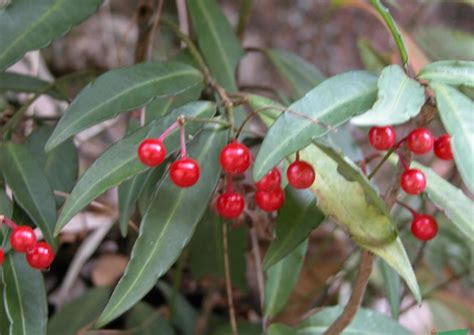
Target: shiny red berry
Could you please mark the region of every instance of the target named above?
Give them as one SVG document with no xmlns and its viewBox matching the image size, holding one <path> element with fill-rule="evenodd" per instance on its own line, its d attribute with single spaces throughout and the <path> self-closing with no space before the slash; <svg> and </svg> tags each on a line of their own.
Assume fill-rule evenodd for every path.
<svg viewBox="0 0 474 335">
<path fill-rule="evenodd" d="M 276 167 L 271 170 L 261 179 L 255 184 L 257 189 L 259 190 L 268 191 L 278 187 L 280 187 L 281 181 L 281 174 L 278 168 L 277 169 Z"/>
<path fill-rule="evenodd" d="M 244 145 L 235 141 L 226 145 L 222 150 L 220 154 L 220 163 L 224 171 L 231 174 L 241 174 L 245 172 L 249 167 L 251 163 L 251 157 L 249 149 Z"/>
<path fill-rule="evenodd" d="M 435 141 L 434 146 L 434 152 L 437 157 L 443 160 L 453 160 L 453 154 L 451 148 L 451 136 L 448 134 L 443 134 Z"/>
<path fill-rule="evenodd" d="M 49 268 L 52 263 L 54 259 L 55 255 L 53 250 L 49 244 L 45 242 L 39 242 L 27 253 L 26 258 L 31 267 L 36 269 L 43 270 Z"/>
<path fill-rule="evenodd" d="M 420 240 L 425 241 L 433 239 L 437 235 L 438 229 L 438 225 L 436 221 L 432 216 L 424 214 L 419 214 L 421 215 L 416 215 L 412 222 L 411 226 L 411 230 L 413 235 Z"/>
<path fill-rule="evenodd" d="M 181 158 L 172 163 L 170 167 L 170 177 L 174 184 L 180 187 L 189 187 L 194 185 L 199 179 L 200 175 L 200 171 L 199 164 L 194 160 L 190 158 Z"/>
<path fill-rule="evenodd" d="M 391 148 L 395 143 L 396 138 L 396 134 L 395 130 L 392 126 L 378 127 L 375 126 L 370 129 L 368 135 L 369 141 L 373 148 L 377 150 L 387 150 Z"/>
<path fill-rule="evenodd" d="M 255 198 L 257 206 L 263 210 L 269 212 L 277 210 L 283 205 L 285 198 L 284 191 L 280 188 L 275 188 L 275 189 L 268 191 L 257 190 L 255 194 Z"/>
<path fill-rule="evenodd" d="M 407 193 L 412 195 L 416 195 L 421 193 L 425 190 L 426 186 L 426 178 L 424 174 L 421 170 L 415 169 L 407 169 L 401 176 L 400 184 L 402 189 Z"/>
<path fill-rule="evenodd" d="M 241 215 L 244 210 L 245 205 L 245 201 L 243 196 L 238 193 L 231 192 L 227 192 L 222 194 L 217 198 L 216 207 L 219 214 L 223 217 L 228 219 L 232 219 L 236 218 Z"/>
<path fill-rule="evenodd" d="M 26 252 L 34 247 L 36 242 L 36 236 L 32 228 L 28 226 L 17 226 L 13 231 L 10 237 L 10 242 L 13 249 L 18 252 Z"/>
<path fill-rule="evenodd" d="M 290 164 L 287 170 L 288 183 L 292 186 L 296 188 L 301 189 L 307 188 L 311 186 L 315 180 L 316 176 L 314 169 L 310 164 L 304 161 L 297 160 Z"/>
<path fill-rule="evenodd" d="M 424 154 L 432 150 L 434 145 L 434 138 L 432 134 L 428 129 L 424 128 L 417 128 L 410 133 L 407 137 L 406 141 L 409 149 L 416 154 Z"/>
<path fill-rule="evenodd" d="M 166 149 L 162 141 L 158 139 L 153 138 L 144 139 L 140 144 L 138 148 L 138 156 L 141 162 L 147 166 L 154 167 L 162 163 L 166 157 Z"/>
<path fill-rule="evenodd" d="M 3 248 L 0 247 L 0 267 L 3 263 L 5 258 L 5 254 Z"/>
</svg>

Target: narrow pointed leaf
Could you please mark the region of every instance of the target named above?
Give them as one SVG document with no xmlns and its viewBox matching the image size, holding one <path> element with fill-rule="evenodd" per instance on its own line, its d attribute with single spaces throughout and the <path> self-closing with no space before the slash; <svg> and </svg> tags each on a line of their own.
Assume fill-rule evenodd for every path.
<svg viewBox="0 0 474 335">
<path fill-rule="evenodd" d="M 264 51 L 282 78 L 283 77 L 289 83 L 293 93 L 293 97 L 296 99 L 300 98 L 310 90 L 320 83 L 325 79 L 324 75 L 312 64 L 295 54 L 282 49 L 265 49 Z"/>
<path fill-rule="evenodd" d="M 265 288 L 265 305 L 264 310 L 265 316 L 271 318 L 283 310 L 299 278 L 300 271 L 301 271 L 308 246 L 308 240 L 306 239 L 282 259 L 266 270 L 267 280 Z"/>
<path fill-rule="evenodd" d="M 6 310 L 4 302 L 4 288 L 3 281 L 4 280 L 0 281 L 0 301 L 2 302 L 0 305 L 0 334 L 9 334 L 10 324 Z M 0 232 L 0 240 L 1 238 L 1 230 Z M 1 275 L 1 270 L 0 273 Z"/>
<path fill-rule="evenodd" d="M 378 335 L 382 334 L 387 335 L 410 335 L 410 332 L 396 321 L 384 315 L 372 310 L 361 308 L 356 314 L 354 319 L 342 333 L 342 334 L 373 335 Z M 337 318 L 341 314 L 344 309 L 340 306 L 333 307 L 328 307 L 323 309 L 301 323 L 297 328 L 297 335 L 322 335 L 327 329 Z"/>
<path fill-rule="evenodd" d="M 441 26 L 435 27 L 422 27 L 415 33 L 415 38 L 418 43 L 432 60 L 441 60 L 454 59 L 459 60 L 474 61 L 474 48 L 471 47 L 474 45 L 474 36 L 472 33 Z"/>
<path fill-rule="evenodd" d="M 288 255 L 304 241 L 308 237 L 312 230 L 318 227 L 326 217 L 316 206 L 316 200 L 310 190 L 296 190 L 290 187 L 286 187 L 286 193 L 285 202 L 279 213 L 276 224 L 276 237 L 272 242 L 264 258 L 263 265 L 265 270 L 279 262 Z"/>
<path fill-rule="evenodd" d="M 391 62 L 390 58 L 376 50 L 372 45 L 371 41 L 365 38 L 357 39 L 357 45 L 360 57 L 365 69 L 376 74 L 380 74 L 385 67 L 392 63 Z"/>
<path fill-rule="evenodd" d="M 99 287 L 91 289 L 87 292 L 63 307 L 49 320 L 47 330 L 47 335 L 75 335 L 85 326 L 97 319 L 97 318 L 104 307 L 110 295 L 111 291 L 108 287 Z"/>
<path fill-rule="evenodd" d="M 21 335 L 46 335 L 47 309 L 46 293 L 41 272 L 33 269 L 27 264 L 24 255 L 11 252 L 6 255 L 5 261 L 2 267 L 3 274 L 4 294 L 3 301 L 10 323 L 10 334 Z"/>
<path fill-rule="evenodd" d="M 357 116 L 350 121 L 357 126 L 370 126 L 375 125 L 379 126 L 394 125 L 404 123 L 415 116 L 420 112 L 425 100 L 424 88 L 417 82 L 406 75 L 402 68 L 398 65 L 392 65 L 385 68 L 382 72 L 378 80 L 378 87 L 377 100 L 372 108 L 364 114 Z"/>
<path fill-rule="evenodd" d="M 472 200 L 467 197 L 463 192 L 441 177 L 431 169 L 418 163 L 414 162 L 413 166 L 421 170 L 425 173 L 427 180 L 427 184 L 426 193 L 430 199 L 439 209 L 443 211 L 453 224 L 468 238 L 472 241 L 474 241 L 474 222 L 472 219 L 472 208 L 474 208 L 474 204 Z"/>
<path fill-rule="evenodd" d="M 50 150 L 77 133 L 102 121 L 112 118 L 120 113 L 140 107 L 150 102 L 153 98 L 170 96 L 175 95 L 202 83 L 202 77 L 199 71 L 187 65 L 173 62 L 161 63 L 147 62 L 127 67 L 110 70 L 85 87 L 73 101 L 60 120 L 46 146 L 46 150 Z"/>
<path fill-rule="evenodd" d="M 381 259 L 378 263 L 378 265 L 383 277 L 385 293 L 390 305 L 391 311 L 391 317 L 396 320 L 398 320 L 400 312 L 400 305 L 401 291 L 400 278 L 394 269 L 388 265 L 385 261 Z"/>
<path fill-rule="evenodd" d="M 65 99 L 61 92 L 54 88 L 47 90 L 51 85 L 50 82 L 42 80 L 38 78 L 18 73 L 8 72 L 0 73 L 0 91 L 7 91 L 9 90 L 17 92 L 21 92 L 34 93 L 43 92 L 47 89 L 46 93 L 57 99 Z"/>
<path fill-rule="evenodd" d="M 328 131 L 328 125 L 336 127 L 346 122 L 352 117 L 368 110 L 374 104 L 377 89 L 376 82 L 376 77 L 364 71 L 352 71 L 329 78 L 313 89 L 302 98 L 291 105 L 288 110 L 303 114 L 307 117 L 300 116 L 287 112 L 280 116 L 270 129 L 263 142 L 255 162 L 253 174 L 255 180 L 259 180 L 280 161 L 290 154 L 305 147 L 315 138 L 325 135 Z M 307 118 L 309 117 L 322 123 L 316 124 Z"/>
<path fill-rule="evenodd" d="M 62 210 L 55 228 L 55 234 L 59 233 L 60 229 L 76 214 L 86 206 L 94 199 L 107 190 L 136 175 L 147 170 L 149 168 L 140 162 L 137 156 L 137 149 L 139 144 L 144 138 L 151 137 L 157 137 L 182 115 L 188 116 L 205 117 L 211 117 L 215 112 L 215 103 L 202 101 L 189 104 L 177 109 L 171 114 L 159 120 L 154 121 L 144 127 L 139 129 L 113 145 L 102 154 L 84 174 L 77 183 L 67 200 Z M 167 149 L 167 155 L 170 155 L 179 148 L 179 131 L 177 130 L 168 136 L 164 143 Z M 202 124 L 189 122 L 185 128 L 188 135 L 194 135 L 202 126 Z"/>
<path fill-rule="evenodd" d="M 2 171 L 6 181 L 12 190 L 16 201 L 25 211 L 33 221 L 41 230 L 46 239 L 51 245 L 55 246 L 56 242 L 53 237 L 53 230 L 56 219 L 56 206 L 53 191 L 41 167 L 34 158 L 26 146 L 12 143 L 8 143 L 0 146 L 0 170 Z"/>
<path fill-rule="evenodd" d="M 286 325 L 277 323 L 273 323 L 268 329 L 268 335 L 297 335 L 297 334 L 296 330 Z"/>
<path fill-rule="evenodd" d="M 454 88 L 440 83 L 433 83 L 429 84 L 435 92 L 436 98 L 436 102 L 441 118 L 443 125 L 451 136 L 451 145 L 456 165 L 466 185 L 472 193 L 474 190 L 474 131 L 474 117 L 473 119 L 474 104 L 472 100 Z"/>
<path fill-rule="evenodd" d="M 127 334 L 134 335 L 176 335 L 169 321 L 161 315 L 150 305 L 144 302 L 138 302 L 131 310 L 127 317 L 127 328 L 129 328 Z"/>
<path fill-rule="evenodd" d="M 466 61 L 449 60 L 445 61 L 440 61 L 429 64 L 420 71 L 418 78 L 423 80 L 432 81 L 458 86 L 459 85 L 474 87 L 474 61 Z"/>
<path fill-rule="evenodd" d="M 82 1 L 70 0 L 45 0 L 41 1 L 21 0 L 15 0 L 3 10 L 0 10 L 0 30 L 2 33 L 0 36 L 0 72 L 19 59 L 28 51 L 45 47 L 54 39 L 60 37 L 68 31 L 74 26 L 78 24 L 96 11 L 102 0 L 86 0 Z"/>
<path fill-rule="evenodd" d="M 197 184 L 190 188 L 177 188 L 167 176 L 159 186 L 149 207 L 141 222 L 139 236 L 134 246 L 129 263 L 111 298 L 97 323 L 102 326 L 106 324 L 125 312 L 144 296 L 155 284 L 158 278 L 162 276 L 172 265 L 191 238 L 195 228 L 205 211 L 220 176 L 220 169 L 217 163 L 220 150 L 226 143 L 228 132 L 210 127 L 198 135 L 196 139 L 189 145 L 189 156 L 199 162 L 201 169 L 201 176 Z"/>
</svg>

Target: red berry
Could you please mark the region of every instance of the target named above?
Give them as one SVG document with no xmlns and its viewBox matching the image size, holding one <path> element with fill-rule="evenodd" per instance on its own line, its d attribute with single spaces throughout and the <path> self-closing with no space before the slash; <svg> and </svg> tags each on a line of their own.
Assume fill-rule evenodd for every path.
<svg viewBox="0 0 474 335">
<path fill-rule="evenodd" d="M 17 226 L 13 231 L 10 237 L 10 242 L 13 249 L 18 252 L 26 252 L 34 247 L 36 242 L 36 236 L 32 228 L 28 226 Z"/>
<path fill-rule="evenodd" d="M 401 175 L 401 179 L 400 181 L 402 189 L 408 194 L 415 195 L 419 194 L 425 190 L 426 186 L 426 178 L 423 172 L 417 169 L 408 169 Z"/>
<path fill-rule="evenodd" d="M 54 259 L 55 255 L 53 250 L 49 244 L 45 242 L 38 242 L 34 247 L 34 248 L 29 251 L 26 256 L 27 261 L 31 267 L 36 269 L 43 270 L 49 268 L 52 263 Z"/>
<path fill-rule="evenodd" d="M 170 178 L 177 186 L 182 187 L 189 187 L 194 185 L 199 179 L 200 173 L 199 164 L 194 160 L 190 158 L 181 158 L 172 163 L 170 167 Z"/>
<path fill-rule="evenodd" d="M 277 169 L 276 167 L 271 170 L 261 179 L 255 184 L 257 189 L 259 190 L 268 191 L 280 186 L 281 182 L 281 174 L 278 168 Z"/>
<path fill-rule="evenodd" d="M 0 266 L 2 265 L 4 261 L 5 255 L 3 248 L 0 247 Z"/>
<path fill-rule="evenodd" d="M 236 218 L 241 215 L 244 209 L 245 205 L 245 201 L 243 196 L 237 193 L 232 192 L 228 192 L 222 194 L 217 198 L 216 207 L 219 214 L 223 217 L 228 219 L 232 219 Z"/>
<path fill-rule="evenodd" d="M 249 167 L 251 163 L 251 156 L 248 148 L 244 145 L 235 141 L 226 145 L 222 150 L 220 154 L 220 163 L 224 171 L 231 174 L 241 174 L 245 172 Z"/>
<path fill-rule="evenodd" d="M 387 150 L 391 148 L 395 143 L 396 138 L 396 134 L 395 130 L 392 126 L 380 127 L 374 127 L 370 128 L 368 135 L 369 141 L 372 146 L 373 147 L 378 150 Z"/>
<path fill-rule="evenodd" d="M 307 188 L 311 186 L 315 180 L 316 176 L 314 169 L 310 164 L 304 161 L 297 160 L 290 164 L 287 170 L 288 183 L 292 186 L 296 188 L 301 189 Z"/>
<path fill-rule="evenodd" d="M 424 128 L 417 128 L 410 133 L 407 137 L 406 141 L 409 149 L 416 154 L 424 154 L 432 150 L 434 145 L 434 138 L 432 134 L 428 129 Z"/>
<path fill-rule="evenodd" d="M 162 163 L 166 157 L 166 149 L 162 141 L 158 139 L 153 138 L 144 139 L 140 144 L 138 148 L 138 156 L 141 162 L 147 166 L 154 167 Z"/>
<path fill-rule="evenodd" d="M 437 157 L 443 160 L 453 160 L 453 154 L 451 148 L 451 136 L 448 134 L 443 134 L 435 141 L 434 146 L 434 152 Z"/>
<path fill-rule="evenodd" d="M 422 215 L 418 215 L 414 218 L 412 222 L 411 229 L 413 235 L 420 240 L 425 241 L 433 239 L 437 235 L 438 229 L 438 225 L 436 221 L 432 216 L 423 214 Z"/>
<path fill-rule="evenodd" d="M 269 212 L 277 210 L 283 205 L 285 198 L 284 191 L 280 188 L 275 188 L 275 189 L 268 191 L 257 190 L 255 194 L 255 198 L 257 206 L 263 210 Z"/>
</svg>

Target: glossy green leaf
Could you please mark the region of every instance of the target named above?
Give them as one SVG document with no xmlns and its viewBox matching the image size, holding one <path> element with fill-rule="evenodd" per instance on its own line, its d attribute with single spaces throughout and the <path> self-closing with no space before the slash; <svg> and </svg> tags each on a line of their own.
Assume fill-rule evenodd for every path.
<svg viewBox="0 0 474 335">
<path fill-rule="evenodd" d="M 157 285 L 160 290 L 165 296 L 169 306 L 173 308 L 172 313 L 172 323 L 180 330 L 183 335 L 193 335 L 197 320 L 199 316 L 198 313 L 182 295 L 177 292 L 173 291 L 173 288 L 161 280 Z"/>
<path fill-rule="evenodd" d="M 369 40 L 365 38 L 362 38 L 357 40 L 357 45 L 360 57 L 365 69 L 376 74 L 378 74 L 387 66 L 392 63 L 389 56 L 382 54 L 374 48 Z"/>
<path fill-rule="evenodd" d="M 382 335 L 411 335 L 409 331 L 394 320 L 384 315 L 369 309 L 361 308 L 357 313 L 354 319 L 349 325 L 340 335 Z M 301 323 L 297 328 L 297 335 L 322 335 L 324 332 L 342 312 L 343 308 L 339 306 L 325 308 Z"/>
<path fill-rule="evenodd" d="M 327 79 L 289 107 L 289 110 L 306 115 L 304 117 L 287 112 L 280 116 L 267 133 L 260 149 L 254 165 L 253 175 L 255 180 L 259 180 L 280 161 L 290 154 L 305 147 L 315 138 L 325 135 L 328 131 L 328 126 L 336 127 L 344 123 L 354 116 L 366 111 L 371 107 L 375 100 L 377 88 L 376 83 L 376 77 L 364 71 L 352 71 Z M 316 124 L 307 118 L 316 120 L 322 124 Z"/>
<path fill-rule="evenodd" d="M 461 85 L 470 87 L 474 87 L 474 61 L 455 61 L 449 60 L 447 61 L 440 61 L 429 64 L 422 69 L 418 75 L 419 79 L 438 82 L 453 85 Z"/>
<path fill-rule="evenodd" d="M 105 151 L 82 176 L 72 191 L 63 208 L 55 228 L 56 235 L 64 225 L 76 214 L 91 202 L 95 198 L 107 190 L 136 175 L 149 169 L 139 161 L 136 153 L 139 144 L 145 137 L 157 137 L 174 122 L 180 115 L 202 117 L 211 117 L 215 112 L 215 103 L 201 101 L 189 104 L 177 109 L 171 114 L 159 120 L 154 121 L 144 127 L 139 129 L 115 144 Z M 179 131 L 175 130 L 164 142 L 167 149 L 167 154 L 170 155 L 179 148 Z M 202 124 L 189 122 L 185 128 L 188 135 L 195 134 L 198 130 L 202 128 Z"/>
<path fill-rule="evenodd" d="M 46 93 L 57 99 L 63 100 L 65 98 L 61 92 L 54 88 L 48 89 L 51 85 L 51 82 L 45 81 L 38 78 L 18 73 L 8 72 L 0 72 L 0 91 L 4 91 L 12 90 L 10 91 L 20 92 L 35 93 L 42 92 L 46 90 Z"/>
<path fill-rule="evenodd" d="M 474 208 L 474 204 L 472 200 L 467 197 L 463 192 L 441 177 L 429 168 L 413 161 L 413 166 L 423 171 L 427 179 L 427 187 L 425 191 L 432 202 L 441 210 L 442 210 L 455 226 L 468 238 L 474 242 L 474 222 L 472 219 L 472 208 Z"/>
<path fill-rule="evenodd" d="M 128 111 L 143 106 L 155 98 L 175 95 L 202 83 L 202 77 L 199 71 L 187 65 L 173 62 L 162 63 L 146 62 L 123 68 L 114 69 L 102 75 L 85 87 L 73 101 L 61 118 L 46 146 L 46 150 L 50 150 L 77 133 L 102 121 L 112 118 L 122 112 Z"/>
<path fill-rule="evenodd" d="M 0 301 L 2 302 L 0 305 L 0 334 L 9 334 L 10 322 L 7 315 L 6 308 L 4 302 L 4 291 L 3 280 L 1 275 L 2 271 L 0 270 L 0 281 Z M 1 230 L 0 232 L 0 239 L 1 237 Z"/>
<path fill-rule="evenodd" d="M 277 323 L 273 323 L 268 329 L 268 335 L 297 335 L 297 334 L 296 330 L 286 325 Z"/>
<path fill-rule="evenodd" d="M 12 204 L 6 193 L 5 188 L 4 181 L 2 180 L 1 169 L 0 171 L 0 215 L 3 215 L 7 217 L 11 217 L 12 215 L 13 210 L 12 208 Z"/>
<path fill-rule="evenodd" d="M 415 116 L 420 112 L 425 100 L 424 88 L 416 81 L 407 76 L 403 70 L 399 65 L 392 65 L 385 68 L 382 72 L 378 80 L 378 87 L 377 100 L 372 108 L 367 112 L 356 117 L 351 120 L 352 123 L 359 126 L 371 126 L 375 125 L 379 126 L 394 125 L 404 123 Z"/>
<path fill-rule="evenodd" d="M 48 321 L 47 334 L 50 335 L 75 335 L 85 326 L 96 320 L 106 303 L 110 295 L 111 291 L 109 288 L 103 287 L 98 287 L 90 290 L 78 298 L 69 303 L 63 307 Z"/>
<path fill-rule="evenodd" d="M 391 317 L 396 320 L 398 320 L 400 312 L 401 286 L 400 282 L 400 278 L 394 269 L 389 266 L 385 261 L 379 259 L 378 266 L 383 276 L 385 293 L 390 305 L 391 311 Z"/>
<path fill-rule="evenodd" d="M 297 99 L 302 97 L 310 90 L 323 81 L 325 77 L 315 66 L 294 53 L 281 49 L 264 49 L 265 53 L 280 75 L 289 83 L 293 93 L 293 98 Z"/>
<path fill-rule="evenodd" d="M 259 324 L 252 323 L 244 321 L 238 321 L 237 324 L 239 334 L 244 335 L 262 335 L 262 326 Z M 227 323 L 227 324 L 217 327 L 212 333 L 212 335 L 232 335 L 234 334 L 232 330 L 231 325 Z"/>
<path fill-rule="evenodd" d="M 45 47 L 54 39 L 60 37 L 76 25 L 94 13 L 102 2 L 101 0 L 85 0 L 80 2 L 73 0 L 44 0 L 40 1 L 30 0 L 15 0 L 5 9 L 0 11 L 0 30 L 2 33 L 0 36 L 0 72 L 19 59 L 28 51 Z"/>
<path fill-rule="evenodd" d="M 189 251 L 188 255 L 190 270 L 194 278 L 211 277 L 224 278 L 224 266 L 222 232 L 222 225 L 225 224 L 220 217 L 210 210 L 208 210 L 199 223 L 189 245 Z M 228 229 L 228 246 L 232 285 L 245 290 L 247 281 L 246 276 L 246 259 L 245 255 L 247 248 L 247 231 L 243 228 Z"/>
<path fill-rule="evenodd" d="M 273 317 L 283 310 L 299 278 L 300 271 L 301 271 L 308 246 L 308 240 L 305 240 L 282 259 L 270 267 L 266 270 L 267 280 L 265 288 L 265 303 L 264 312 L 265 316 L 271 318 Z"/>
<path fill-rule="evenodd" d="M 326 217 L 316 206 L 316 200 L 310 190 L 296 190 L 287 186 L 285 203 L 279 212 L 275 229 L 276 237 L 272 242 L 264 258 L 263 265 L 265 270 L 278 263 L 288 255 L 304 241 L 308 237 L 312 230 L 318 227 Z"/>
<path fill-rule="evenodd" d="M 150 305 L 144 302 L 138 302 L 131 310 L 127 317 L 127 333 L 133 335 L 175 335 L 175 333 L 168 320 L 167 320 L 161 315 Z"/>
<path fill-rule="evenodd" d="M 474 104 L 472 100 L 454 88 L 440 83 L 433 83 L 429 84 L 435 92 L 436 98 L 436 102 L 443 125 L 451 136 L 451 145 L 456 165 L 467 187 L 474 192 L 474 133 L 474 117 L 473 119 Z"/>
<path fill-rule="evenodd" d="M 11 252 L 6 255 L 4 263 L 2 267 L 3 275 L 4 293 L 4 298 L 3 302 L 10 322 L 10 334 L 21 335 L 46 335 L 47 309 L 46 293 L 41 272 L 33 269 L 27 264 L 24 255 Z"/>
<path fill-rule="evenodd" d="M 46 239 L 51 245 L 55 246 L 56 242 L 53 237 L 53 230 L 56 220 L 56 206 L 53 191 L 42 168 L 37 162 L 26 146 L 12 143 L 7 143 L 0 146 L 0 170 L 2 171 L 6 181 L 12 190 L 16 201 L 26 212 L 34 222 L 41 230 Z"/>
<path fill-rule="evenodd" d="M 227 91 L 233 92 L 237 91 L 237 87 L 235 79 L 235 71 L 240 58 L 243 54 L 243 50 L 238 39 L 225 16 L 220 9 L 216 0 L 199 0 L 201 1 L 188 0 L 187 2 L 191 19 L 198 41 L 200 49 L 213 75 L 219 84 L 223 86 Z"/>
<path fill-rule="evenodd" d="M 458 30 L 440 26 L 439 26 L 437 27 L 422 27 L 415 35 L 416 42 L 420 45 L 427 54 L 430 59 L 435 60 L 443 60 L 450 59 L 474 61 L 474 48 L 471 47 L 474 45 L 474 34 Z"/>
<path fill-rule="evenodd" d="M 220 176 L 220 168 L 217 163 L 220 150 L 226 143 L 228 132 L 209 128 L 199 134 L 189 147 L 189 156 L 198 161 L 201 167 L 201 176 L 197 184 L 190 188 L 181 189 L 175 186 L 167 176 L 159 186 L 141 223 L 139 236 L 134 246 L 129 263 L 110 300 L 98 321 L 98 325 L 104 325 L 119 316 L 131 307 L 145 295 L 155 284 L 157 279 L 165 273 L 172 265 L 191 238 L 195 228 L 205 211 Z"/>
<path fill-rule="evenodd" d="M 77 150 L 71 138 L 46 154 L 44 148 L 47 141 L 55 128 L 46 125 L 35 130 L 27 139 L 27 144 L 33 156 L 42 168 L 53 190 L 61 191 L 66 193 L 70 193 L 76 182 L 78 176 L 79 164 Z M 56 197 L 56 204 L 61 205 L 64 201 L 64 197 Z"/>
</svg>

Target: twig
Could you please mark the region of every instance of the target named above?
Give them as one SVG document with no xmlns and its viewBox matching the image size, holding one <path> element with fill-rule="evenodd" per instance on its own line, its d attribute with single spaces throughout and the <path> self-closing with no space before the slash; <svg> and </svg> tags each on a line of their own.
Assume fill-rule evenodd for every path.
<svg viewBox="0 0 474 335">
<path fill-rule="evenodd" d="M 262 267 L 261 258 L 257 233 L 255 227 L 250 227 L 250 235 L 252 247 L 252 252 L 254 259 L 256 271 L 257 280 L 257 284 L 259 292 L 259 299 L 261 311 L 263 316 L 264 304 L 264 294 L 265 290 L 264 283 L 264 279 Z"/>
<path fill-rule="evenodd" d="M 392 154 L 394 151 L 395 150 L 393 146 L 384 156 L 379 162 L 374 169 L 369 175 L 368 178 L 369 180 L 373 178 L 380 169 Z"/>
<path fill-rule="evenodd" d="M 226 288 L 230 321 L 233 335 L 238 335 L 238 332 L 235 312 L 233 300 L 232 287 L 229 261 L 228 240 L 227 223 L 224 222 L 222 232 L 223 245 L 224 259 L 224 265 Z"/>
</svg>

